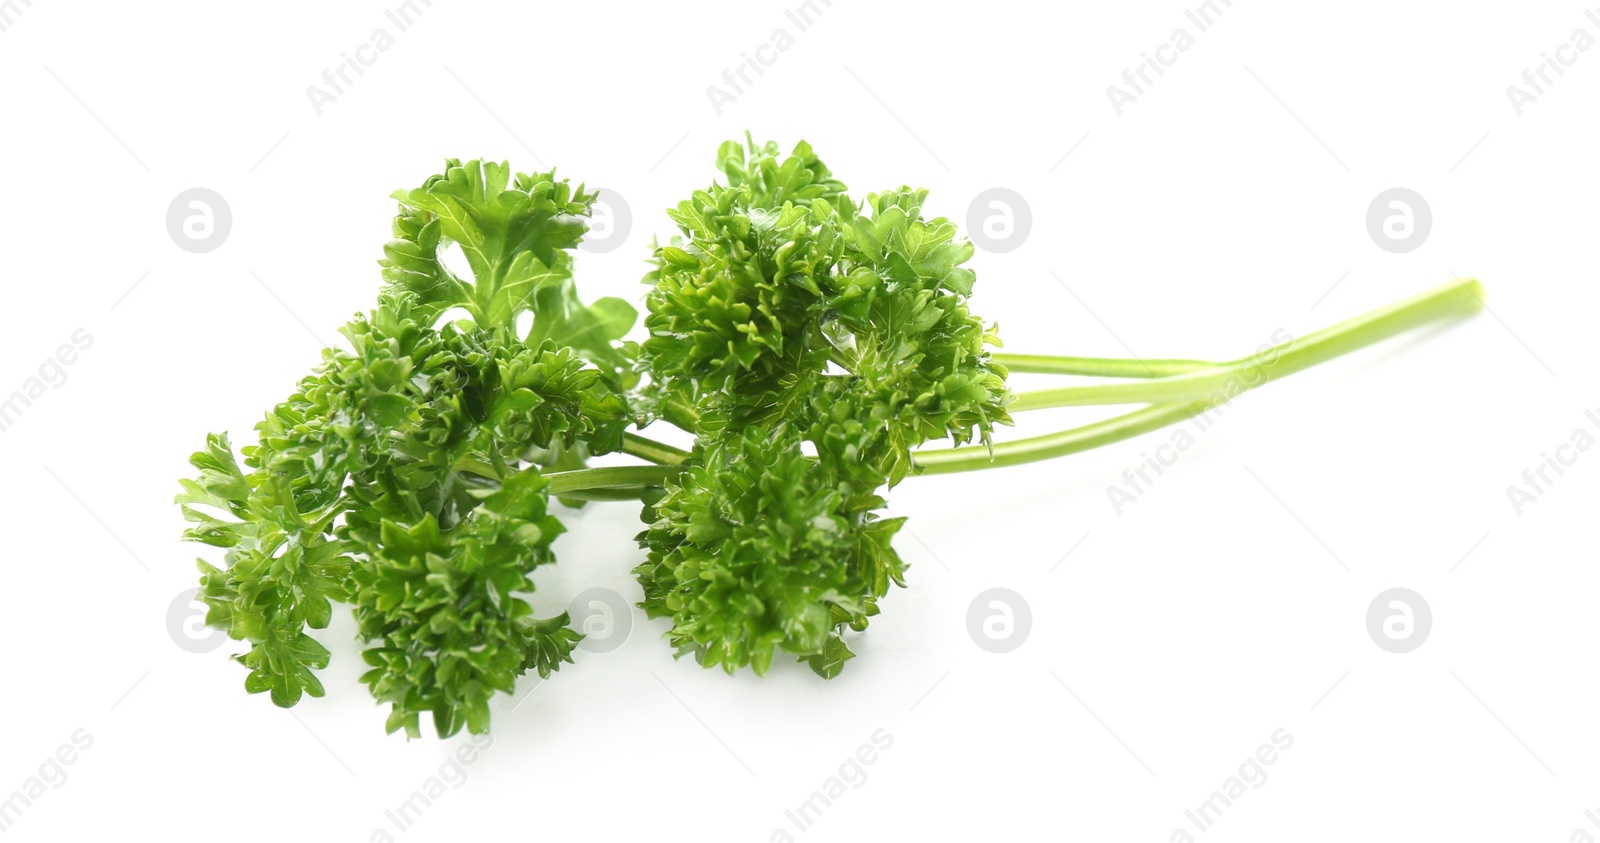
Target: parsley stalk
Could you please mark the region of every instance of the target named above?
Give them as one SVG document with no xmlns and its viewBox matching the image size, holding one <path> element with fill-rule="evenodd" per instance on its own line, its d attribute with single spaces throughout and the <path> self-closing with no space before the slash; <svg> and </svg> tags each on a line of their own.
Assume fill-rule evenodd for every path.
<svg viewBox="0 0 1600 843">
<path fill-rule="evenodd" d="M 1068 406 L 1149 403 L 1150 407 L 1078 428 L 994 445 L 918 451 L 913 456 L 926 474 L 948 473 L 1021 464 L 1071 454 L 1130 438 L 1180 421 L 1248 390 L 1430 323 L 1477 312 L 1484 306 L 1482 285 L 1474 278 L 1447 284 L 1237 360 L 1150 379 L 1123 383 L 1057 388 L 1019 393 L 1008 407 L 1012 412 Z M 1028 357 L 1032 371 L 1043 371 L 1054 361 L 1064 361 L 1052 371 L 1087 375 L 1090 370 L 1123 374 L 1144 368 L 1139 360 L 1093 360 L 1092 365 L 1080 365 L 1081 358 Z M 1197 361 L 1152 361 L 1158 370 L 1190 366 Z"/>
<path fill-rule="evenodd" d="M 1249 389 L 1263 382 L 1297 372 L 1438 319 L 1477 312 L 1483 306 L 1481 285 L 1475 279 L 1447 284 L 1237 360 L 1141 381 L 1056 388 L 1027 393 L 1007 407 L 1013 411 L 1071 406 L 1189 401 L 1209 397 L 1224 390 L 1232 380 L 1242 381 Z"/>
</svg>

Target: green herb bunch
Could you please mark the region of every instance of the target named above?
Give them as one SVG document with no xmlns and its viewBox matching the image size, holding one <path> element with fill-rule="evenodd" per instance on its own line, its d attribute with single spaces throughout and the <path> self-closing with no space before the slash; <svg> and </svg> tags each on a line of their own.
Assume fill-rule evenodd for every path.
<svg viewBox="0 0 1600 843">
<path fill-rule="evenodd" d="M 327 627 L 336 602 L 351 606 L 369 669 L 362 678 L 376 700 L 391 706 L 386 729 L 419 736 L 424 712 L 440 736 L 489 730 L 491 698 L 531 670 L 545 678 L 571 658 L 580 637 L 565 614 L 537 619 L 528 602 L 535 567 L 554 562 L 560 506 L 607 499 L 642 502 L 644 561 L 635 569 L 647 615 L 669 621 L 665 635 L 676 651 L 709 666 L 766 672 L 780 652 L 832 679 L 853 656 L 848 640 L 866 629 L 892 585 L 904 586 L 907 566 L 892 542 L 904 519 L 886 516 L 884 492 L 913 475 L 984 469 L 1076 453 L 1172 424 L 1238 393 L 1417 326 L 1481 308 L 1482 286 L 1462 280 L 1232 362 L 1001 354 L 997 330 L 971 313 L 973 247 L 946 218 L 926 214 L 927 191 L 900 186 L 854 199 L 804 141 L 788 152 L 747 139 L 719 147 L 721 179 L 667 211 L 679 234 L 651 251 L 643 342 L 627 341 L 639 313 L 620 298 L 579 299 L 572 258 L 596 197 L 550 173 L 515 174 L 503 163 L 452 160 L 415 190 L 401 190 L 376 307 L 342 327 L 345 345 L 324 350 L 320 365 L 256 426 L 257 440 L 236 454 L 226 435 L 209 436 L 179 497 L 189 539 L 225 549 L 222 567 L 199 561 L 207 624 L 244 643 L 245 688 L 285 707 L 325 692 L 318 676 L 331 654 L 309 631 Z M 1002 443 L 992 438 L 1014 413 L 1051 406 L 1143 404 L 1142 408 L 1094 424 Z M 1011 393 L 1008 372 L 1115 378 L 1112 382 Z M 694 442 L 686 451 L 641 435 L 651 425 L 676 426 Z M 627 453 L 643 464 L 590 467 L 592 456 Z M 472 277 L 459 277 L 440 256 L 457 247 Z"/>
</svg>

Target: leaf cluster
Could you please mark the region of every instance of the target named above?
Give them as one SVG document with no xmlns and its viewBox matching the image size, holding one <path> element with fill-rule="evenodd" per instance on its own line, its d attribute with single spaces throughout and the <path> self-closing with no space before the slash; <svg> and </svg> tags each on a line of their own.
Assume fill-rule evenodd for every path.
<svg viewBox="0 0 1600 843">
<path fill-rule="evenodd" d="M 488 729 L 488 699 L 528 669 L 546 675 L 569 658 L 578 638 L 563 616 L 536 620 L 526 599 L 534 567 L 554 561 L 549 545 L 563 528 L 548 512 L 547 468 L 581 466 L 589 455 L 615 452 L 631 419 L 625 390 L 636 381 L 630 346 L 619 341 L 636 319 L 632 306 L 613 298 L 583 306 L 572 283 L 572 255 L 594 196 L 548 173 L 515 176 L 501 163 L 451 160 L 419 189 L 396 192 L 400 208 L 382 265 L 386 283 L 377 306 L 341 329 L 350 347 L 324 349 L 322 363 L 256 426 L 258 439 L 237 462 L 227 437 L 213 435 L 191 461 L 200 473 L 178 498 L 192 525 L 184 537 L 227 549 L 222 568 L 200 561 L 207 623 L 250 645 L 238 659 L 249 671 L 245 688 L 285 707 L 325 691 L 316 673 L 330 660 L 327 649 L 306 632 L 328 626 L 334 601 L 353 605 L 370 670 L 363 678 L 377 700 L 391 705 L 388 728 L 418 735 L 420 713 L 428 712 L 440 736 Z M 469 281 L 449 270 L 439 253 L 459 246 L 473 274 Z"/>
<path fill-rule="evenodd" d="M 766 672 L 781 651 L 831 679 L 852 656 L 846 633 L 864 630 L 892 585 L 905 585 L 906 564 L 891 542 L 904 520 L 887 514 L 882 493 L 915 471 L 911 450 L 932 439 L 988 443 L 996 425 L 1008 424 L 1006 370 L 989 356 L 998 334 L 969 311 L 972 247 L 946 218 L 925 216 L 926 191 L 900 187 L 854 199 L 804 141 L 788 152 L 748 140 L 723 144 L 716 159 L 723 178 L 667 211 L 680 234 L 652 253 L 643 343 L 625 341 L 639 314 L 620 298 L 582 302 L 573 279 L 573 255 L 595 196 L 549 173 L 515 174 L 503 163 L 452 160 L 416 189 L 400 191 L 377 304 L 341 328 L 347 347 L 325 349 L 320 364 L 256 426 L 257 439 L 236 454 L 226 435 L 211 435 L 178 499 L 191 526 L 184 537 L 225 550 L 221 566 L 199 561 L 207 623 L 248 644 L 245 687 L 283 707 L 325 692 L 318 676 L 330 653 L 310 632 L 327 627 L 336 602 L 352 607 L 368 668 L 361 680 L 390 711 L 386 728 L 418 736 L 426 714 L 440 736 L 488 730 L 491 701 L 529 670 L 545 677 L 571 659 L 580 637 L 564 615 L 537 619 L 528 601 L 534 569 L 556 561 L 552 542 L 565 530 L 549 503 L 584 490 L 642 497 L 645 559 L 636 570 L 648 616 L 668 619 L 670 644 L 708 666 Z M 617 468 L 585 469 L 591 457 L 628 450 L 663 466 L 638 487 L 613 482 Z M 662 419 L 693 435 L 693 450 L 682 453 L 629 432 Z M 449 250 L 459 250 L 471 277 L 452 271 Z"/>
<path fill-rule="evenodd" d="M 805 142 L 783 157 L 775 144 L 724 143 L 718 157 L 728 184 L 713 184 L 668 211 L 682 235 L 657 251 L 640 354 L 651 381 L 646 393 L 662 415 L 698 435 L 693 465 L 645 512 L 649 528 L 638 538 L 650 554 L 637 571 L 649 615 L 671 618 L 669 637 L 681 653 L 694 653 L 703 664 L 766 671 L 777 648 L 831 677 L 850 656 L 843 630 L 863 630 L 891 583 L 902 585 L 906 565 L 889 541 L 903 520 L 880 517 L 882 491 L 912 471 L 911 449 L 931 439 L 988 442 L 995 424 L 1007 424 L 1005 370 L 988 356 L 999 337 L 967 309 L 975 274 L 963 265 L 974 252 L 949 220 L 922 215 L 926 191 L 901 187 L 853 200 Z"/>
</svg>

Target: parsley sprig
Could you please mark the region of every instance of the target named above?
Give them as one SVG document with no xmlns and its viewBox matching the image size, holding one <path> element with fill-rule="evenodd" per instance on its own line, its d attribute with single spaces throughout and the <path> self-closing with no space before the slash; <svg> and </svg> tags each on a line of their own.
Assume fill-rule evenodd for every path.
<svg viewBox="0 0 1600 843">
<path fill-rule="evenodd" d="M 245 643 L 246 689 L 285 707 L 321 694 L 330 651 L 309 632 L 328 626 L 335 602 L 352 607 L 373 698 L 390 706 L 387 729 L 419 736 L 424 713 L 440 736 L 488 730 L 491 701 L 531 670 L 544 678 L 571 660 L 580 637 L 565 614 L 537 619 L 528 601 L 535 567 L 555 562 L 553 542 L 565 529 L 551 498 L 576 507 L 592 499 L 642 502 L 644 560 L 635 570 L 648 616 L 668 620 L 668 642 L 705 666 L 766 672 L 781 653 L 831 679 L 854 656 L 849 647 L 908 571 L 892 542 L 905 519 L 886 516 L 884 493 L 910 476 L 1029 463 L 1112 443 L 1176 422 L 1240 392 L 1437 319 L 1474 312 L 1483 305 L 1477 281 L 1456 282 L 1236 361 L 1128 360 L 1000 353 L 998 329 L 971 313 L 973 247 L 949 220 L 925 213 L 927 191 L 899 186 L 854 199 L 804 141 L 788 152 L 747 139 L 717 150 L 722 179 L 667 211 L 679 233 L 652 249 L 642 344 L 625 340 L 639 313 L 622 299 L 580 300 L 572 260 L 595 196 L 550 173 L 515 174 L 503 163 L 452 160 L 415 190 L 401 190 L 376 307 L 341 328 L 348 347 L 324 349 L 321 364 L 256 426 L 257 440 L 236 454 L 226 435 L 209 436 L 179 497 L 189 539 L 224 549 L 222 567 L 199 561 L 208 624 Z M 1146 405 L 1100 422 L 1033 438 L 994 441 L 1015 412 L 1069 405 Z M 1012 393 L 1009 372 L 1115 378 L 1113 382 Z M 653 424 L 679 427 L 694 443 L 684 451 L 643 435 Z M 440 253 L 459 248 L 472 277 L 458 277 Z M 592 456 L 630 454 L 639 464 L 590 467 Z"/>
</svg>

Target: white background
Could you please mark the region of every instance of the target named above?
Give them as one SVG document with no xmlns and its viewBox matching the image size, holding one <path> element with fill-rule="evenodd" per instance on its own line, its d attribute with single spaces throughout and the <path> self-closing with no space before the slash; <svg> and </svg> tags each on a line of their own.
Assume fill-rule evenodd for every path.
<svg viewBox="0 0 1600 843">
<path fill-rule="evenodd" d="M 1598 807 L 1594 543 L 1600 452 L 1588 451 L 1518 516 L 1505 492 L 1600 409 L 1595 244 L 1600 47 L 1588 49 L 1518 117 L 1505 89 L 1581 28 L 1600 38 L 1582 3 L 1277 4 L 1239 0 L 1201 34 L 1179 4 L 831 4 L 805 33 L 783 15 L 791 3 L 619 4 L 436 2 L 403 34 L 383 14 L 397 3 L 15 3 L 0 39 L 0 229 L 7 233 L 0 396 L 19 388 L 77 328 L 94 343 L 0 438 L 6 549 L 0 615 L 6 659 L 0 694 L 0 800 L 82 728 L 94 741 L 4 834 L 7 841 L 202 834 L 230 840 L 511 839 L 933 839 L 1212 840 L 1569 840 Z M 321 637 L 334 651 L 327 696 L 286 712 L 246 693 L 228 647 L 198 656 L 175 645 L 166 614 L 208 548 L 181 543 L 176 480 L 207 431 L 230 430 L 239 444 L 352 314 L 373 305 L 395 188 L 416 186 L 448 156 L 505 158 L 523 170 L 545 165 L 626 198 L 635 221 L 622 249 L 578 259 L 584 294 L 638 297 L 650 236 L 671 233 L 663 208 L 711 181 L 716 143 L 749 130 L 788 146 L 803 136 L 857 193 L 906 183 L 930 188 L 929 210 L 961 222 L 979 191 L 1006 186 L 1027 199 L 1033 232 L 1015 252 L 978 254 L 975 311 L 999 323 L 1011 351 L 1233 358 L 1283 329 L 1297 335 L 1464 274 L 1483 279 L 1492 313 L 1361 352 L 1245 396 L 1120 516 L 1106 492 L 1169 432 L 1029 468 L 909 480 L 890 495 L 911 572 L 833 683 L 788 664 L 762 680 L 673 661 L 656 623 L 635 610 L 629 640 L 496 703 L 492 746 L 403 834 L 384 816 L 432 777 L 461 741 L 388 737 L 365 689 L 347 612 Z M 546 614 L 593 586 L 635 598 L 637 510 L 615 503 L 576 512 L 533 601 Z M 1364 629 L 1368 603 L 1396 585 L 1416 589 L 1433 609 L 1432 633 L 1414 653 L 1385 653 Z M 231 237 L 208 255 L 179 250 L 165 228 L 172 197 L 196 185 L 218 191 L 233 209 Z M 1418 191 L 1433 209 L 1432 235 L 1407 255 L 1380 250 L 1365 229 L 1367 204 L 1395 185 Z M 968 638 L 967 606 L 989 587 L 1014 589 L 1031 607 L 1032 632 L 1015 653 L 990 655 Z M 894 743 L 804 834 L 785 818 L 881 728 Z M 1294 743 L 1203 835 L 1187 819 L 1278 728 Z M 1105 89 L 1181 26 L 1196 42 L 1118 117 Z M 395 42 L 318 116 L 305 89 L 383 26 Z M 705 90 L 782 26 L 795 42 L 718 116 Z M 1027 416 L 1007 437 L 1045 432 L 1098 414 L 1059 410 Z"/>
</svg>

